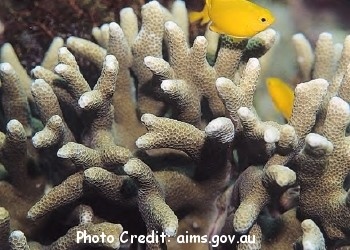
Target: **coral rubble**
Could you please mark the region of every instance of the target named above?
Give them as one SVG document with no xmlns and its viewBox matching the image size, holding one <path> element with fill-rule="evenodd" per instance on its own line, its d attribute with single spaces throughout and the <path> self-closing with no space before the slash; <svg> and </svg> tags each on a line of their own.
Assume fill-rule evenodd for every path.
<svg viewBox="0 0 350 250">
<path fill-rule="evenodd" d="M 262 120 L 254 108 L 253 100 L 261 69 L 259 59 L 273 46 L 277 32 L 269 28 L 248 40 L 237 41 L 223 34 L 218 41 L 213 34 L 195 37 L 192 46 L 188 31 L 187 11 L 183 2 L 175 0 L 171 12 L 154 0 L 142 6 L 140 29 L 137 16 L 131 8 L 124 8 L 120 13 L 120 24 L 113 22 L 92 29 L 96 43 L 73 35 L 66 40 L 55 38 L 41 65 L 31 70 L 31 77 L 27 75 L 11 45 L 5 43 L 1 49 L 0 77 L 2 109 L 1 120 L 4 133 L 0 132 L 0 161 L 4 168 L 4 176 L 0 182 L 0 249 L 101 249 L 136 248 L 143 243 L 132 241 L 131 235 L 158 236 L 166 234 L 166 241 L 144 242 L 147 249 L 180 249 L 191 248 L 210 249 L 209 241 L 180 242 L 178 237 L 199 235 L 213 239 L 218 236 L 254 237 L 252 244 L 237 241 L 218 244 L 223 249 L 310 249 L 334 248 L 349 244 L 350 232 L 350 195 L 349 191 L 350 155 L 347 129 L 350 119 L 349 97 L 350 71 L 350 36 L 345 39 L 340 56 L 335 52 L 331 34 L 321 34 L 314 50 L 306 38 L 299 33 L 293 37 L 303 82 L 296 86 L 292 116 L 286 124 Z M 99 75 L 96 84 L 88 81 L 78 63 L 78 57 L 88 61 L 98 67 Z M 112 237 L 112 241 L 81 242 L 76 240 L 80 232 L 92 235 L 106 234 Z"/>
</svg>

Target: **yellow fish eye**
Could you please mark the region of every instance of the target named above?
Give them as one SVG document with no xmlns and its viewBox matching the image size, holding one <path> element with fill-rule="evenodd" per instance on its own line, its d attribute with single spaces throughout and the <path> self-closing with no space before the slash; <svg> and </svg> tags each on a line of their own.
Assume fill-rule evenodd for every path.
<svg viewBox="0 0 350 250">
<path fill-rule="evenodd" d="M 262 21 L 260 22 L 266 22 L 267 20 L 267 19 L 263 17 L 264 18 L 259 19 Z"/>
</svg>

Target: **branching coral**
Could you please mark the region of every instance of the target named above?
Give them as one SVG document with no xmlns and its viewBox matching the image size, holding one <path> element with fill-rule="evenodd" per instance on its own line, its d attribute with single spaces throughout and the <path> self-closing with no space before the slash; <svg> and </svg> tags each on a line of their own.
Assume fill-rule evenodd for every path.
<svg viewBox="0 0 350 250">
<path fill-rule="evenodd" d="M 236 40 L 222 34 L 219 43 L 202 35 L 195 38 L 192 45 L 188 35 L 186 10 L 183 2 L 175 1 L 173 11 L 169 12 L 154 0 L 142 6 L 142 21 L 139 31 L 137 16 L 129 7 L 120 11 L 120 25 L 114 22 L 94 28 L 92 33 L 98 44 L 78 37 L 69 37 L 64 45 L 60 38 L 55 39 L 43 63 L 32 70 L 33 80 L 21 68 L 18 58 L 9 44 L 3 45 L 0 68 L 3 116 L 7 134 L 0 133 L 0 159 L 8 175 L 0 184 L 0 246 L 5 249 L 80 249 L 87 247 L 120 248 L 119 237 L 123 230 L 140 235 L 165 234 L 174 237 L 167 242 L 145 242 L 148 249 L 164 248 L 181 249 L 194 246 L 178 243 L 175 238 L 186 234 L 212 237 L 220 234 L 257 236 L 253 245 L 234 242 L 230 248 L 245 249 L 291 249 L 294 243 L 304 249 L 323 249 L 349 237 L 350 214 L 349 189 L 344 183 L 349 173 L 347 128 L 350 114 L 347 97 L 350 75 L 349 38 L 345 40 L 341 56 L 337 57 L 330 34 L 321 34 L 314 52 L 302 34 L 294 36 L 303 81 L 295 88 L 295 99 L 291 118 L 286 125 L 262 120 L 256 112 L 253 102 L 261 70 L 259 59 L 272 47 L 277 34 L 273 29 L 266 30 L 248 40 Z M 111 243 L 86 244 L 74 241 L 77 233 L 84 230 L 89 234 L 106 233 L 117 239 Z M 87 81 L 78 63 L 79 56 L 96 65 L 99 71 L 97 83 Z M 139 243 L 129 241 L 124 247 L 136 248 Z M 55 233 L 44 231 L 48 228 L 62 228 Z M 207 48 L 219 48 L 215 57 L 213 52 Z M 201 242 L 198 247 L 209 247 L 207 242 Z M 15 205 L 20 207 L 18 214 Z"/>
<path fill-rule="evenodd" d="M 269 170 L 273 164 L 277 164 L 290 165 L 296 172 L 297 182 L 300 186 L 300 199 L 298 213 L 302 218 L 312 218 L 325 232 L 329 239 L 346 239 L 349 227 L 348 216 L 349 209 L 345 202 L 347 193 L 343 186 L 346 177 L 349 173 L 348 164 L 345 162 L 340 163 L 341 159 L 346 159 L 348 156 L 341 156 L 336 154 L 333 159 L 331 157 L 334 145 L 338 145 L 338 152 L 347 152 L 341 147 L 346 147 L 346 139 L 339 139 L 344 137 L 346 127 L 348 123 L 348 104 L 336 96 L 329 101 L 328 107 L 324 108 L 326 102 L 328 103 L 330 93 L 325 91 L 330 89 L 332 85 L 328 86 L 327 82 L 322 79 L 317 79 L 306 83 L 299 84 L 296 89 L 295 94 L 296 96 L 293 109 L 293 115 L 289 122 L 293 129 L 288 128 L 285 132 L 289 131 L 287 144 L 280 138 L 277 145 L 281 144 L 290 146 L 281 151 L 277 146 L 274 154 L 265 165 L 264 172 Z M 346 72 L 339 69 L 346 60 L 347 50 L 348 49 L 344 48 L 336 74 L 340 74 L 345 79 Z M 330 198 L 325 200 L 324 205 L 316 200 L 325 195 Z M 321 135 L 309 133 L 313 130 L 313 126 Z M 259 207 L 261 203 L 257 202 L 250 202 L 250 205 L 255 204 L 255 207 Z M 316 56 L 316 62 L 321 66 L 320 58 Z M 240 217 L 239 209 L 235 212 L 235 216 Z M 319 43 L 323 43 L 323 35 L 321 35 Z M 297 155 L 294 153 L 299 152 L 303 144 L 303 150 Z M 249 168 L 240 175 L 241 179 Z M 328 137 L 334 139 L 334 141 L 327 141 Z M 323 119 L 324 112 L 326 112 L 326 117 Z M 245 184 L 238 183 L 238 187 Z M 312 92 L 307 89 L 314 88 Z M 321 179 L 321 176 L 329 180 Z M 280 128 L 280 133 L 284 130 Z M 318 110 L 318 118 L 316 116 Z M 340 218 L 338 222 L 336 218 Z"/>
<path fill-rule="evenodd" d="M 341 99 L 337 97 L 333 97 L 329 103 L 328 110 L 322 133 L 323 137 L 317 134 L 309 134 L 305 140 L 305 146 L 295 160 L 300 172 L 298 176 L 301 188 L 300 199 L 300 211 L 306 218 L 311 218 L 319 224 L 331 239 L 340 238 L 344 238 L 348 232 L 350 220 L 349 200 L 349 196 L 343 187 L 344 181 L 349 172 L 348 153 L 348 139 L 344 136 L 346 127 L 349 122 L 350 114 L 349 105 Z M 328 199 L 319 199 L 324 196 L 328 197 Z"/>
</svg>

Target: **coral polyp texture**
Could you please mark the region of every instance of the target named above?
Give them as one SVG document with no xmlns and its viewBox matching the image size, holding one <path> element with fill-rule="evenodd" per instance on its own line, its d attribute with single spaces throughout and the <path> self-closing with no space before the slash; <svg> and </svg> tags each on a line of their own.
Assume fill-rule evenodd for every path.
<svg viewBox="0 0 350 250">
<path fill-rule="evenodd" d="M 210 249 L 218 246 L 222 249 L 333 249 L 350 247 L 350 140 L 348 136 L 348 126 L 350 119 L 350 35 L 344 41 L 341 54 L 337 53 L 330 33 L 321 33 L 314 49 L 302 34 L 296 34 L 292 39 L 295 46 L 301 81 L 295 89 L 292 116 L 285 124 L 263 120 L 256 111 L 253 102 L 261 71 L 260 58 L 274 45 L 277 35 L 276 30 L 268 29 L 249 39 L 239 40 L 209 32 L 191 41 L 185 4 L 175 0 L 170 11 L 155 1 L 142 5 L 140 21 L 131 7 L 120 10 L 120 23 L 112 22 L 93 29 L 92 34 L 96 42 L 72 36 L 66 40 L 56 37 L 41 64 L 32 69 L 29 77 L 10 43 L 4 44 L 1 49 L 0 77 L 2 102 L 0 144 L 1 179 L 0 184 L 0 249 L 140 249 Z M 83 59 L 95 65 L 98 78 L 95 83 L 86 77 L 79 64 Z M 239 237 L 253 241 L 236 241 Z M 140 236 L 138 241 L 132 235 Z"/>
</svg>

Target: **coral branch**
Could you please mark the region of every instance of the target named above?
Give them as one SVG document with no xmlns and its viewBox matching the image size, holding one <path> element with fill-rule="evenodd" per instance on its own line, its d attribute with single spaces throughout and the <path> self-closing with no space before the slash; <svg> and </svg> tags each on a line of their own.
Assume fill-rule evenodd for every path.
<svg viewBox="0 0 350 250">
<path fill-rule="evenodd" d="M 17 230 L 11 233 L 9 237 L 10 248 L 13 250 L 30 250 L 30 249 L 27 242 L 25 235 L 21 231 Z"/>
<path fill-rule="evenodd" d="M 350 164 L 347 159 L 349 155 L 348 144 L 348 139 L 345 135 L 345 130 L 350 118 L 350 112 L 349 105 L 338 97 L 333 97 L 329 103 L 326 119 L 324 123 L 322 136 L 310 134 L 305 140 L 305 145 L 303 150 L 299 154 L 296 159 L 296 163 L 299 168 L 298 175 L 298 181 L 301 187 L 300 200 L 300 209 L 303 215 L 316 221 L 318 221 L 320 226 L 324 229 L 327 236 L 332 239 L 346 237 L 347 232 L 350 221 L 350 212 L 348 207 L 345 202 L 347 194 L 343 187 L 344 181 L 350 170 L 349 168 Z M 323 196 L 333 197 L 330 199 L 319 199 Z"/>
<path fill-rule="evenodd" d="M 26 135 L 30 136 L 32 132 L 30 120 L 30 111 L 28 102 L 27 97 L 21 87 L 20 81 L 14 68 L 8 63 L 2 63 L 0 66 L 0 78 L 2 85 L 2 105 L 5 117 L 7 121 L 12 119 L 16 119 L 21 122 L 24 127 L 26 131 Z"/>
<path fill-rule="evenodd" d="M 239 121 L 239 118 L 237 112 L 240 107 L 246 107 L 253 110 L 253 95 L 255 91 L 258 77 L 260 72 L 260 65 L 258 59 L 252 57 L 248 62 L 240 80 L 239 83 L 235 84 L 229 79 L 221 77 L 216 80 L 216 86 L 220 96 L 223 100 L 226 107 L 230 114 L 230 117 L 234 123 L 237 131 L 238 132 L 242 130 L 242 126 Z"/>
<path fill-rule="evenodd" d="M 36 133 L 32 138 L 33 146 L 36 148 L 47 148 L 55 146 L 65 142 L 64 137 L 65 134 L 66 136 L 65 130 L 65 126 L 62 120 L 58 115 L 53 115 L 47 122 L 47 123 L 42 131 Z"/>
<path fill-rule="evenodd" d="M 136 203 L 134 198 L 129 194 L 123 190 L 128 186 L 132 190 L 133 183 L 131 183 L 130 178 L 126 176 L 119 176 L 101 168 L 95 167 L 90 168 L 84 171 L 84 177 L 87 182 L 96 188 L 101 192 L 103 196 L 115 202 L 124 206 L 130 206 L 130 203 Z"/>
<path fill-rule="evenodd" d="M 300 33 L 294 35 L 292 39 L 296 52 L 297 60 L 301 74 L 303 82 L 311 80 L 311 71 L 313 66 L 314 60 L 314 55 L 312 50 L 311 45 L 304 35 Z"/>
<path fill-rule="evenodd" d="M 101 247 L 105 247 L 115 249 L 119 249 L 120 245 L 119 237 L 123 230 L 122 226 L 120 224 L 116 224 L 105 222 L 97 224 L 87 223 L 83 223 L 79 225 L 68 230 L 66 234 L 50 245 L 50 250 L 62 250 L 81 249 L 85 246 Z M 77 242 L 78 231 L 81 232 L 86 232 L 87 235 L 96 235 L 100 236 L 102 231 L 106 235 L 113 239 L 112 241 L 103 240 L 99 240 L 97 243 L 93 242 L 85 241 Z"/>
<path fill-rule="evenodd" d="M 95 44 L 87 40 L 80 38 L 72 36 L 67 39 L 67 47 L 70 49 L 83 56 L 93 63 L 98 66 L 101 66 L 103 62 L 106 55 L 106 50 Z"/>
<path fill-rule="evenodd" d="M 329 33 L 322 33 L 320 35 L 316 45 L 315 52 L 315 63 L 313 73 L 313 79 L 320 78 L 322 78 L 328 81 L 330 81 L 333 73 L 334 67 L 334 48 L 332 35 Z"/>
<path fill-rule="evenodd" d="M 204 132 L 200 130 L 189 124 L 167 118 L 162 118 L 149 114 L 144 114 L 141 119 L 141 120 L 148 130 L 149 132 L 142 136 L 136 141 L 136 145 L 141 149 L 164 148 L 166 147 L 181 150 L 187 153 L 191 157 L 196 160 L 199 160 L 201 147 L 204 143 L 205 136 Z M 172 133 L 168 134 L 170 130 Z"/>
<path fill-rule="evenodd" d="M 78 199 L 82 196 L 83 192 L 83 174 L 79 172 L 70 176 L 63 182 L 57 186 L 50 190 L 50 192 L 42 197 L 28 212 L 28 218 L 35 220 L 56 209 L 72 202 Z"/>
<path fill-rule="evenodd" d="M 5 43 L 1 48 L 0 61 L 10 63 L 17 75 L 19 80 L 18 82 L 19 86 L 18 86 L 24 94 L 28 99 L 29 101 L 33 100 L 30 92 L 30 88 L 31 80 L 23 66 L 21 64 L 19 59 L 14 50 L 14 49 L 10 43 Z"/>
<path fill-rule="evenodd" d="M 14 186 L 22 191 L 26 191 L 28 188 L 27 162 L 27 143 L 25 131 L 22 125 L 19 121 L 15 120 L 10 120 L 7 125 L 7 131 L 5 139 L 3 146 L 1 150 L 1 160 L 4 164 L 11 180 L 11 182 Z"/>
<path fill-rule="evenodd" d="M 326 249 L 325 244 L 325 242 L 322 234 L 320 230 L 316 224 L 312 221 L 312 220 L 308 219 L 302 222 L 301 225 L 303 232 L 302 240 L 302 244 L 304 249 L 313 249 L 324 250 Z"/>
<path fill-rule="evenodd" d="M 139 187 L 138 196 L 138 204 L 141 215 L 145 222 L 147 229 L 148 234 L 152 233 L 152 230 L 162 230 L 166 235 L 171 236 L 175 236 L 178 226 L 178 220 L 175 214 L 165 202 L 163 193 L 150 168 L 145 164 L 141 161 L 137 159 L 131 159 L 124 165 L 124 171 L 132 178 L 136 181 Z M 147 243 L 149 249 L 152 243 Z M 154 245 L 158 245 L 155 242 Z"/>
</svg>

